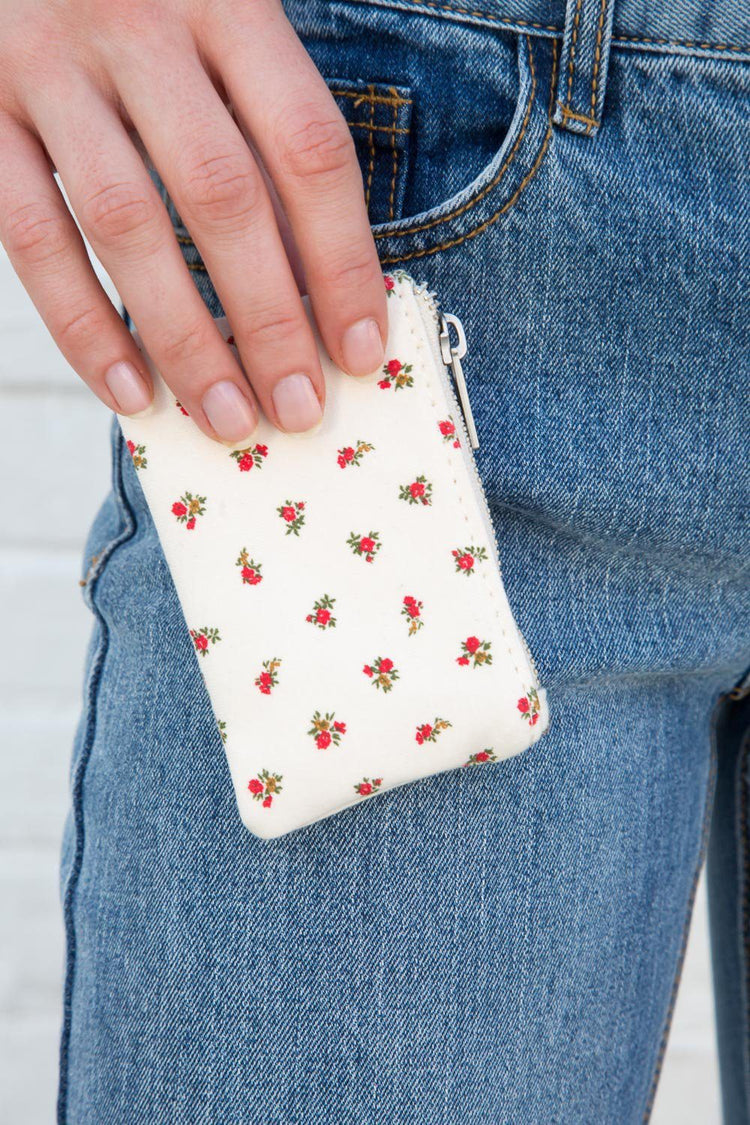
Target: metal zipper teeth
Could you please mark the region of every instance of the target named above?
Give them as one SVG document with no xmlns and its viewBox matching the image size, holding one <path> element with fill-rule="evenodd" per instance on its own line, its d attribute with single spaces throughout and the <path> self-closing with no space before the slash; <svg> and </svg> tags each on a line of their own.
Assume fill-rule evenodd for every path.
<svg viewBox="0 0 750 1125">
<path fill-rule="evenodd" d="M 470 476 L 483 518 L 488 539 L 493 549 L 495 563 L 502 580 L 498 538 L 492 518 L 485 490 L 474 456 L 471 450 L 469 437 L 460 403 L 441 353 L 439 340 L 440 326 L 440 309 L 436 296 L 423 285 L 419 285 L 410 278 L 411 287 L 420 313 L 443 388 L 460 432 L 460 450 L 465 463 L 471 469 Z M 512 616 L 518 637 L 525 652 L 537 686 L 539 682 L 538 670 L 525 638 Z"/>
</svg>

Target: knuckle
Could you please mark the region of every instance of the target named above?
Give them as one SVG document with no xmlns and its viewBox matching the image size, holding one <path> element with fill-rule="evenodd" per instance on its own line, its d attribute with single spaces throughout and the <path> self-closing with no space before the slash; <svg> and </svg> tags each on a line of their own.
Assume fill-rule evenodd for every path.
<svg viewBox="0 0 750 1125">
<path fill-rule="evenodd" d="M 105 243 L 113 243 L 121 241 L 137 241 L 144 238 L 152 238 L 157 220 L 157 206 L 139 186 L 124 182 L 115 182 L 103 186 L 81 203 L 79 216 L 83 225 L 93 236 Z"/>
<path fill-rule="evenodd" d="M 344 260 L 331 262 L 327 267 L 324 275 L 328 284 L 331 289 L 357 293 L 376 284 L 380 287 L 382 283 L 380 271 L 373 253 L 372 255 L 353 256 Z"/>
<path fill-rule="evenodd" d="M 293 121 L 284 122 L 280 130 L 279 145 L 282 167 L 290 176 L 307 179 L 334 178 L 349 168 L 354 158 L 353 144 L 348 128 L 340 117 L 322 115 L 319 111 L 298 114 Z"/>
<path fill-rule="evenodd" d="M 210 337 L 204 326 L 197 324 L 191 324 L 166 337 L 161 344 L 161 354 L 165 363 L 171 366 L 177 366 L 191 361 L 207 352 L 210 342 Z"/>
<path fill-rule="evenodd" d="M 63 351 L 68 350 L 72 352 L 85 351 L 95 339 L 100 338 L 104 325 L 100 310 L 95 307 L 91 306 L 80 309 L 72 310 L 51 325 L 52 334 L 56 341 Z"/>
<path fill-rule="evenodd" d="M 188 208 L 208 221 L 223 222 L 246 219 L 255 207 L 258 196 L 258 187 L 248 158 L 239 152 L 227 153 L 205 154 L 199 157 L 191 164 L 183 182 L 183 189 Z"/>
<path fill-rule="evenodd" d="M 292 313 L 276 307 L 270 307 L 265 309 L 255 309 L 241 328 L 241 336 L 249 340 L 255 347 L 269 347 L 281 345 L 287 347 L 291 338 L 299 332 L 301 325 L 299 319 Z"/>
<path fill-rule="evenodd" d="M 33 264 L 41 264 L 67 251 L 70 246 L 70 233 L 68 225 L 64 218 L 42 204 L 30 203 L 13 210 L 5 216 L 3 238 L 6 249 L 11 258 L 17 257 Z"/>
</svg>

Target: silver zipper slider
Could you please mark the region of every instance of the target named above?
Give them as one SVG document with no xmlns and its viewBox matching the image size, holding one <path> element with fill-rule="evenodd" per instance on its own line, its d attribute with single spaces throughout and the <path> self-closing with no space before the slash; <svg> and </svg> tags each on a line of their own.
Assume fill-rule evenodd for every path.
<svg viewBox="0 0 750 1125">
<path fill-rule="evenodd" d="M 452 373 L 472 450 L 479 449 L 479 441 L 471 407 L 466 380 L 460 360 L 465 356 L 467 349 L 466 337 L 461 321 L 452 314 L 443 313 L 440 317 L 440 332 L 439 337 L 442 360 Z M 450 330 L 451 326 L 455 329 L 457 340 L 455 345 L 451 344 Z"/>
</svg>

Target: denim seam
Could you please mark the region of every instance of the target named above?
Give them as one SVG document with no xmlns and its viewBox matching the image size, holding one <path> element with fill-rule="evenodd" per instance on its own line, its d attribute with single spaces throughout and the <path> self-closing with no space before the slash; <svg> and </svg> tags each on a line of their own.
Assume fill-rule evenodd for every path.
<svg viewBox="0 0 750 1125">
<path fill-rule="evenodd" d="M 394 102 L 392 129 L 390 137 L 393 165 L 389 201 L 389 221 L 394 221 L 396 183 L 398 170 L 398 151 L 395 140 L 398 117 L 398 104 Z"/>
<path fill-rule="evenodd" d="M 66 944 L 65 981 L 63 999 L 63 1016 L 59 1056 L 59 1083 L 57 1105 L 57 1125 L 65 1125 L 67 1112 L 69 1049 L 72 1020 L 72 1008 L 76 955 L 76 941 L 74 917 L 74 901 L 83 862 L 85 839 L 83 812 L 83 785 L 96 734 L 99 689 L 109 647 L 109 630 L 93 599 L 96 584 L 107 562 L 121 545 L 131 539 L 137 528 L 137 521 L 126 497 L 122 477 L 122 434 L 118 431 L 113 452 L 113 489 L 123 521 L 122 530 L 101 553 L 95 569 L 88 579 L 88 602 L 100 628 L 100 640 L 88 681 L 86 693 L 86 726 L 84 739 L 72 784 L 71 801 L 74 821 L 75 837 L 73 861 L 66 883 L 63 902 L 63 914 Z"/>
<path fill-rule="evenodd" d="M 407 105 L 412 105 L 413 99 L 409 98 L 402 98 L 393 87 L 389 94 L 365 94 L 360 91 L 352 90 L 346 90 L 330 88 L 329 92 L 334 96 L 347 97 L 353 98 L 359 101 L 363 100 L 377 104 L 392 105 L 396 106 Z"/>
<path fill-rule="evenodd" d="M 708 842 L 717 771 L 717 754 L 716 731 L 719 709 L 727 693 L 720 693 L 714 705 L 711 721 L 711 761 L 704 805 L 699 852 L 691 886 L 670 998 L 643 1118 L 644 1125 L 649 1122 L 653 1108 L 657 1087 L 661 1073 L 682 973 L 695 900 L 700 875 L 705 859 Z"/>
<path fill-rule="evenodd" d="M 442 11 L 465 17 L 468 22 L 479 21 L 500 24 L 511 30 L 518 29 L 542 32 L 558 37 L 563 37 L 564 29 L 557 25 L 549 25 L 521 20 L 478 9 L 469 9 L 437 0 L 393 0 L 393 4 L 386 0 L 339 0 L 343 2 L 366 6 L 399 7 L 403 4 L 438 12 Z M 732 52 L 743 53 L 750 52 L 750 43 L 742 45 L 701 41 L 617 35 L 613 37 L 613 43 L 629 45 L 639 45 L 711 52 Z"/>
<path fill-rule="evenodd" d="M 367 181 L 365 195 L 365 205 L 369 209 L 375 161 L 375 151 L 374 136 L 371 130 L 368 137 L 369 157 L 369 161 Z M 370 124 L 374 130 L 375 100 L 375 89 L 371 85 L 368 89 L 368 97 L 370 108 Z"/>
<path fill-rule="evenodd" d="M 617 673 L 604 675 L 595 672 L 587 678 L 565 681 L 545 682 L 546 687 L 589 690 L 593 687 L 610 686 L 635 685 L 643 682 L 652 683 L 657 679 L 661 682 L 666 681 L 723 676 L 729 677 L 736 675 L 737 664 L 705 667 L 682 667 L 666 670 L 651 668 L 647 670 Z"/>
<path fill-rule="evenodd" d="M 738 788 L 737 796 L 738 806 L 740 861 L 739 867 L 740 891 L 738 908 L 739 912 L 739 922 L 740 946 L 738 953 L 742 971 L 741 977 L 743 1024 L 744 1033 L 742 1059 L 746 1110 L 750 1103 L 750 1044 L 748 1040 L 748 1030 L 750 1023 L 750 858 L 747 787 L 748 783 L 747 769 L 750 756 L 750 731 L 745 736 L 739 755 L 736 784 Z M 729 698 L 736 699 L 734 692 L 729 692 Z"/>
<path fill-rule="evenodd" d="M 553 130 L 551 115 L 557 72 L 558 54 L 556 41 L 553 45 L 553 64 L 551 80 L 551 92 L 547 128 L 543 142 L 532 166 L 515 191 L 501 207 L 480 224 L 461 235 L 438 244 L 434 246 L 412 251 L 406 254 L 383 257 L 381 260 L 382 264 L 390 264 L 423 257 L 458 246 L 482 233 L 491 226 L 514 206 L 538 171 L 541 166 L 549 146 Z"/>
<path fill-rule="evenodd" d="M 392 232 L 374 232 L 375 241 L 387 237 L 404 237 L 425 231 L 453 220 L 472 209 L 498 185 L 514 161 L 529 124 L 537 90 L 537 79 L 533 49 L 530 38 L 526 36 L 529 55 L 529 66 L 531 77 L 531 87 L 523 121 L 517 137 L 506 158 L 493 178 L 475 195 L 464 204 L 431 220 Z"/>
<path fill-rule="evenodd" d="M 568 62 L 568 79 L 567 86 L 566 107 L 570 106 L 575 68 L 575 56 L 580 20 L 580 16 L 582 4 L 582 0 L 577 0 L 576 8 L 573 23 L 570 46 L 570 54 Z"/>
<path fill-rule="evenodd" d="M 599 123 L 596 110 L 597 89 L 598 85 L 599 74 L 602 58 L 602 40 L 605 17 L 607 9 L 607 0 L 601 0 L 595 47 L 595 51 L 591 93 L 590 112 L 591 117 L 598 126 Z M 591 123 L 587 130 L 587 136 L 591 131 Z"/>
<path fill-rule="evenodd" d="M 493 506 L 505 512 L 521 516 L 537 526 L 584 546 L 593 546 L 602 550 L 610 549 L 611 539 L 598 537 L 585 531 L 577 532 L 572 527 L 559 525 L 550 518 L 521 506 L 501 501 L 493 501 Z M 674 557 L 666 552 L 658 554 L 651 552 L 647 554 L 636 545 L 618 543 L 615 550 L 609 552 L 643 562 L 652 567 L 660 567 L 672 573 L 693 577 L 697 567 L 681 565 L 684 554 Z M 714 584 L 719 588 L 737 581 L 740 575 L 715 580 Z"/>
</svg>

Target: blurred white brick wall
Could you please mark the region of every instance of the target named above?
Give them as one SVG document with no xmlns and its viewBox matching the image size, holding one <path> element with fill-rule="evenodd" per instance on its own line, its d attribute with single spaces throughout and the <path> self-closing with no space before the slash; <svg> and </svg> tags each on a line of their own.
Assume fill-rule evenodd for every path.
<svg viewBox="0 0 750 1125">
<path fill-rule="evenodd" d="M 0 577 L 3 612 L 4 659 L 0 673 L 0 1067 L 0 1125 L 49 1125 L 54 1117 L 63 951 L 57 880 L 59 842 L 68 801 L 68 760 L 81 697 L 82 663 L 91 623 L 78 587 L 79 558 L 89 524 L 109 485 L 108 413 L 72 373 L 54 347 L 0 249 L 0 475 L 3 485 L 4 516 L 0 522 Z M 712 1016 L 705 897 L 701 891 L 665 1066 L 652 1120 L 655 1125 L 720 1125 Z"/>
</svg>

